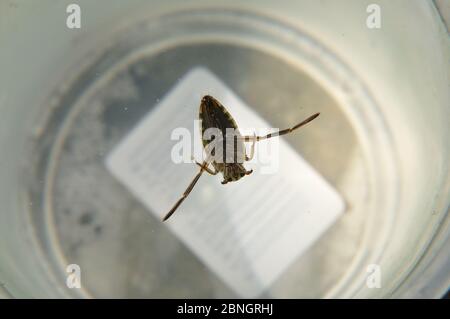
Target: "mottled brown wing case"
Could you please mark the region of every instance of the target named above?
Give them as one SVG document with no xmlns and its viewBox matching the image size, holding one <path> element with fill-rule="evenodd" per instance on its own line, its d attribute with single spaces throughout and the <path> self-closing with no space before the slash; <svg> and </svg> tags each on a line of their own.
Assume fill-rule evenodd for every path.
<svg viewBox="0 0 450 319">
<path fill-rule="evenodd" d="M 205 131 L 210 128 L 217 128 L 222 132 L 222 136 L 225 137 L 223 141 L 223 162 L 230 163 L 243 162 L 245 155 L 245 150 L 243 142 L 236 139 L 241 137 L 236 122 L 222 104 L 214 98 L 208 95 L 202 98 L 200 108 L 199 117 L 202 123 L 201 132 L 202 136 L 204 136 Z M 227 148 L 227 144 L 232 143 L 232 140 L 226 138 L 227 128 L 235 129 L 234 134 L 236 135 L 233 148 Z M 212 141 L 201 139 L 204 147 Z M 233 149 L 233 153 L 227 154 L 227 149 Z"/>
<path fill-rule="evenodd" d="M 235 121 L 229 113 L 221 103 L 214 98 L 210 96 L 206 96 L 202 99 L 200 107 L 199 118 L 202 122 L 201 134 L 204 136 L 205 131 L 210 128 L 217 128 L 222 131 L 222 136 L 225 137 L 227 128 L 232 128 L 237 129 L 237 125 Z M 204 146 L 210 142 L 202 139 L 202 140 Z"/>
</svg>

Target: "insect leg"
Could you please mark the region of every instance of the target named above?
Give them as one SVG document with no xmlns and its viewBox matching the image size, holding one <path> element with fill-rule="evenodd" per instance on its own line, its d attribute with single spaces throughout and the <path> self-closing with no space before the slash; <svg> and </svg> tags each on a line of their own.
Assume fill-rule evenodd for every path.
<svg viewBox="0 0 450 319">
<path fill-rule="evenodd" d="M 202 174 L 206 168 L 207 162 L 205 161 L 201 167 L 200 171 L 197 174 L 191 182 L 183 194 L 178 200 L 172 208 L 164 217 L 162 220 L 165 221 L 171 216 L 190 193 Z"/>
<path fill-rule="evenodd" d="M 267 139 L 278 136 L 284 135 L 290 133 L 295 130 L 306 124 L 310 122 L 319 116 L 320 113 L 316 113 L 303 121 L 294 126 L 290 128 L 284 129 L 277 132 L 271 133 L 264 136 L 243 136 L 244 142 L 250 142 L 250 141 L 254 142 L 255 140 L 258 141 L 265 139 Z"/>
<path fill-rule="evenodd" d="M 195 161 L 195 162 L 198 166 L 202 168 L 207 172 L 212 175 L 216 175 L 218 172 L 215 168 L 214 171 L 209 168 L 207 163 L 205 162 L 202 164 L 198 163 L 200 162 Z"/>
<path fill-rule="evenodd" d="M 247 156 L 246 154 L 245 159 L 246 161 L 250 161 L 254 156 L 255 146 L 257 140 L 256 138 L 256 134 L 254 134 L 252 143 L 251 147 L 250 156 Z"/>
<path fill-rule="evenodd" d="M 214 167 L 214 171 L 212 170 L 208 167 L 210 163 L 209 161 L 206 161 L 202 164 L 201 164 L 195 160 L 195 159 L 192 155 L 191 158 L 200 168 L 202 168 L 210 174 L 212 175 L 216 175 L 218 172 Z"/>
</svg>

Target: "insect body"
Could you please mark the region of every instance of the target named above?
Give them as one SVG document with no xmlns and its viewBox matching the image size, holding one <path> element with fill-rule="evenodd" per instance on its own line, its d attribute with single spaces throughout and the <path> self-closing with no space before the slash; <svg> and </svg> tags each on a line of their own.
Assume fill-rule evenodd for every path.
<svg viewBox="0 0 450 319">
<path fill-rule="evenodd" d="M 253 159 L 255 142 L 265 139 L 290 133 L 296 129 L 308 123 L 317 117 L 319 113 L 314 114 L 298 124 L 290 128 L 262 136 L 243 136 L 240 134 L 236 123 L 230 114 L 221 103 L 211 96 L 207 95 L 201 99 L 199 113 L 199 117 L 201 123 L 202 142 L 207 154 L 207 156 L 203 163 L 195 162 L 201 168 L 183 194 L 168 213 L 164 216 L 163 221 L 167 220 L 176 210 L 179 206 L 190 193 L 204 171 L 212 175 L 222 172 L 223 178 L 222 184 L 238 180 L 247 175 L 251 174 L 252 170 L 247 171 L 242 163 Z M 247 156 L 244 142 L 252 142 L 250 156 Z"/>
<path fill-rule="evenodd" d="M 210 150 L 215 159 L 210 162 L 215 170 L 208 172 L 214 175 L 218 172 L 222 172 L 224 179 L 221 184 L 238 180 L 244 176 L 252 173 L 252 170 L 247 171 L 242 163 L 249 160 L 253 157 L 254 147 L 252 147 L 252 153 L 249 158 L 245 153 L 244 139 L 240 134 L 236 123 L 230 114 L 221 103 L 214 98 L 207 95 L 202 100 L 200 106 L 199 115 L 201 122 L 202 144 L 208 151 L 208 146 L 213 145 L 214 149 Z M 208 140 L 208 130 L 213 133 L 215 143 L 211 144 Z"/>
</svg>

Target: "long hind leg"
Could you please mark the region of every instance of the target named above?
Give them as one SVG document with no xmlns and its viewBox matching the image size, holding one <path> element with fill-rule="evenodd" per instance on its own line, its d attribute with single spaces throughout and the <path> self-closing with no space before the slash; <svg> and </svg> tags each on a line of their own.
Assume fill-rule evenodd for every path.
<svg viewBox="0 0 450 319">
<path fill-rule="evenodd" d="M 288 134 L 299 128 L 304 125 L 310 122 L 319 116 L 320 113 L 316 113 L 303 121 L 294 126 L 290 128 L 285 129 L 262 136 L 245 136 L 241 138 L 243 138 L 245 142 L 253 142 L 271 138 L 274 137 L 283 135 Z"/>
<path fill-rule="evenodd" d="M 200 170 L 191 182 L 185 191 L 175 204 L 168 213 L 164 216 L 162 220 L 165 221 L 171 216 L 186 198 L 190 193 L 201 176 L 204 170 L 203 165 L 202 168 Z"/>
<path fill-rule="evenodd" d="M 203 163 L 203 164 L 196 162 L 200 167 L 200 169 L 196 176 L 193 179 L 182 195 L 177 201 L 167 214 L 164 216 L 162 220 L 165 221 L 173 214 L 190 193 L 201 176 L 204 171 L 211 171 L 206 167 L 208 166 L 210 162 L 210 158 L 208 157 Z M 213 175 L 217 174 L 217 172 L 214 174 Z"/>
</svg>

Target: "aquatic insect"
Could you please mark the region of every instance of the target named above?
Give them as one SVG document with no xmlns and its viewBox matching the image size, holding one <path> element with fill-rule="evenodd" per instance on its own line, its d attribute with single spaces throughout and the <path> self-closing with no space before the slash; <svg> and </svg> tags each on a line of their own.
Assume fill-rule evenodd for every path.
<svg viewBox="0 0 450 319">
<path fill-rule="evenodd" d="M 230 114 L 221 103 L 212 96 L 206 95 L 201 100 L 199 111 L 199 117 L 201 124 L 202 142 L 207 154 L 206 158 L 202 163 L 196 162 L 200 169 L 183 194 L 168 213 L 164 216 L 163 221 L 167 220 L 171 216 L 190 193 L 204 171 L 212 175 L 222 172 L 223 178 L 222 184 L 238 180 L 247 175 L 251 174 L 252 170 L 247 171 L 243 165 L 244 162 L 253 159 L 255 142 L 290 133 L 318 117 L 320 113 L 316 113 L 303 121 L 292 127 L 275 132 L 262 136 L 241 136 L 236 123 Z M 250 156 L 245 153 L 245 147 L 244 142 L 252 142 Z M 211 131 L 215 132 L 210 141 L 207 137 Z"/>
</svg>

